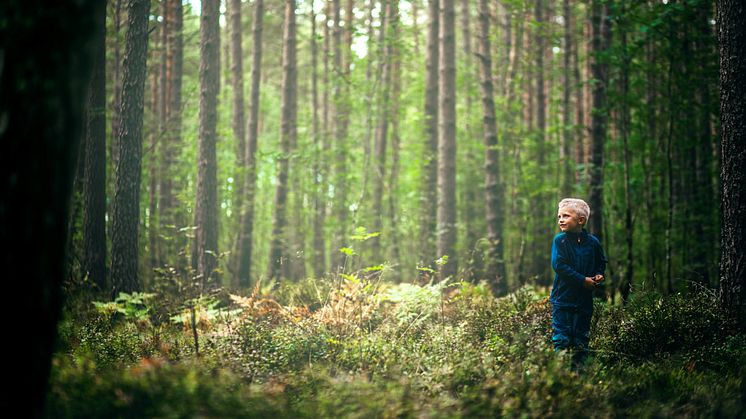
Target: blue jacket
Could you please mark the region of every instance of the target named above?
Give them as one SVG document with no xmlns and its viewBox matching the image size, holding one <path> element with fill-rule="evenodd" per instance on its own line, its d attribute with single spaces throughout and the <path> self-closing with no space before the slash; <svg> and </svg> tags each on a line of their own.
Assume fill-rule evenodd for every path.
<svg viewBox="0 0 746 419">
<path fill-rule="evenodd" d="M 559 233 L 554 238 L 552 248 L 552 266 L 555 272 L 555 276 L 550 297 L 551 304 L 558 308 L 576 308 L 588 313 L 592 312 L 593 305 L 592 300 L 593 290 L 587 290 L 583 286 L 586 277 L 593 277 L 598 274 L 604 274 L 607 260 L 599 240 L 584 229 L 581 233 Z"/>
</svg>

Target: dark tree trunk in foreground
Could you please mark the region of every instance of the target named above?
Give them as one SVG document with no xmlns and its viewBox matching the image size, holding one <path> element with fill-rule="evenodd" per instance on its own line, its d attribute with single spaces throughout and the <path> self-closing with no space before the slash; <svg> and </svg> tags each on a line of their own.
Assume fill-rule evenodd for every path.
<svg viewBox="0 0 746 419">
<path fill-rule="evenodd" d="M 217 266 L 218 221 L 217 196 L 217 160 L 216 155 L 217 129 L 217 96 L 219 91 L 220 75 L 219 48 L 220 44 L 218 19 L 220 0 L 204 0 L 202 4 L 200 23 L 200 60 L 199 147 L 197 192 L 195 210 L 196 239 L 192 259 L 192 266 L 200 276 L 204 287 L 213 287 L 218 285 L 215 270 Z"/>
<path fill-rule="evenodd" d="M 444 1 L 440 9 L 440 46 L 439 69 L 440 74 L 439 95 L 438 172 L 437 229 L 438 236 L 437 245 L 439 258 L 444 256 L 448 257 L 447 263 L 440 265 L 441 278 L 445 279 L 456 274 L 458 267 L 456 249 L 457 236 L 456 221 L 456 113 L 455 109 L 456 99 L 455 37 L 455 14 L 453 1 Z"/>
<path fill-rule="evenodd" d="M 250 285 L 250 273 L 252 261 L 252 245 L 256 176 L 256 161 L 255 157 L 257 148 L 259 105 L 261 73 L 263 17 L 264 13 L 263 0 L 256 0 L 254 6 L 252 65 L 251 74 L 251 90 L 249 102 L 249 116 L 247 128 L 247 137 L 245 154 L 246 164 L 244 179 L 244 184 L 246 195 L 242 211 L 239 237 L 238 254 L 238 274 L 239 287 L 246 288 Z"/>
<path fill-rule="evenodd" d="M 286 257 L 287 245 L 286 241 L 287 227 L 287 198 L 288 190 L 287 186 L 289 171 L 289 155 L 291 151 L 291 145 L 295 142 L 297 102 L 296 97 L 296 34 L 295 19 L 295 0 L 285 0 L 285 21 L 283 39 L 283 63 L 282 102 L 281 109 L 282 115 L 280 139 L 282 156 L 278 157 L 278 170 L 275 201 L 275 209 L 271 242 L 269 267 L 267 275 L 269 279 L 280 278 L 283 272 L 283 264 L 287 262 Z"/>
<path fill-rule="evenodd" d="M 94 39 L 93 72 L 88 90 L 87 117 L 85 144 L 83 207 L 83 271 L 99 290 L 106 290 L 106 227 L 105 223 L 106 209 L 106 110 L 105 61 L 106 10 L 104 2 L 98 2 L 96 11 L 96 25 Z"/>
<path fill-rule="evenodd" d="M 126 33 L 121 102 L 118 114 L 119 120 L 117 124 L 119 131 L 116 135 L 119 152 L 116 173 L 113 218 L 112 222 L 111 275 L 114 288 L 113 293 L 139 291 L 141 287 L 138 274 L 138 238 L 142 152 L 142 138 L 144 95 L 147 59 L 149 0 L 130 0 L 128 4 L 128 29 Z"/>
<path fill-rule="evenodd" d="M 746 24 L 746 9 L 740 1 L 719 1 L 718 6 L 718 38 L 720 46 L 721 135 L 722 157 L 721 175 L 722 187 L 722 210 L 720 284 L 722 301 L 725 306 L 732 309 L 742 309 L 746 303 L 746 116 Z"/>
<path fill-rule="evenodd" d="M 482 96 L 484 143 L 485 147 L 485 211 L 487 223 L 487 236 L 489 243 L 485 274 L 494 291 L 498 295 L 504 295 L 507 291 L 505 265 L 503 255 L 503 219 L 504 215 L 502 182 L 500 176 L 500 155 L 498 147 L 496 116 L 493 95 L 491 51 L 489 35 L 490 31 L 490 14 L 487 0 L 479 0 L 478 7 L 480 71 Z"/>
<path fill-rule="evenodd" d="M 429 0 L 428 5 L 428 27 L 426 56 L 425 93 L 424 113 L 425 119 L 425 143 L 423 159 L 425 163 L 423 169 L 420 205 L 421 220 L 420 227 L 420 260 L 426 267 L 430 267 L 436 258 L 436 212 L 432 208 L 437 205 L 437 171 L 438 127 L 438 99 L 439 31 L 440 25 L 439 0 Z"/>
<path fill-rule="evenodd" d="M 0 238 L 6 245 L 0 257 L 7 279 L 4 289 L 9 297 L 2 306 L 2 314 L 8 320 L 22 313 L 23 321 L 8 321 L 3 332 L 10 336 L 23 336 L 17 344 L 3 344 L 3 357 L 10 367 L 5 373 L 9 384 L 0 397 L 0 409 L 20 417 L 42 417 L 61 304 L 61 284 L 63 279 L 69 202 L 76 157 L 84 120 L 84 105 L 93 48 L 87 43 L 94 31 L 97 8 L 94 1 L 61 1 L 42 5 L 39 1 L 7 1 L 0 2 L 0 12 L 3 22 L 0 26 L 0 49 L 3 63 L 0 75 L 0 113 L 2 117 L 0 165 Z"/>
</svg>

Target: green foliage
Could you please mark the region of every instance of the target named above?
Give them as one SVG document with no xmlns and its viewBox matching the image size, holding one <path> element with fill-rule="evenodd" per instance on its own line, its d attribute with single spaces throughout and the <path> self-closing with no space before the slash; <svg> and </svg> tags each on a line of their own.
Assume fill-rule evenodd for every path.
<svg viewBox="0 0 746 419">
<path fill-rule="evenodd" d="M 106 315 L 111 316 L 117 313 L 122 314 L 125 318 L 129 318 L 137 320 L 147 320 L 151 310 L 149 305 L 149 301 L 153 300 L 156 295 L 155 293 L 144 293 L 134 292 L 131 294 L 121 292 L 113 302 L 100 302 L 96 301 L 92 303 L 100 313 Z"/>
<path fill-rule="evenodd" d="M 366 289 L 367 278 L 333 284 L 321 279 L 265 290 L 280 298 L 285 306 L 260 294 L 235 299 L 234 315 L 214 316 L 200 326 L 200 358 L 193 354 L 191 330 L 167 323 L 158 326 L 126 316 L 114 317 L 91 310 L 81 322 L 69 315 L 61 327 L 64 344 L 54 360 L 49 406 L 55 417 L 101 416 L 176 417 L 250 417 L 268 415 L 299 417 L 442 417 L 444 412 L 453 417 L 509 416 L 544 417 L 678 416 L 737 417 L 744 411 L 743 378 L 746 373 L 746 333 L 716 305 L 713 295 L 707 292 L 661 297 L 654 294 L 636 294 L 627 307 L 597 305 L 592 328 L 591 359 L 579 370 L 571 366 L 570 356 L 553 352 L 550 340 L 551 309 L 544 292 L 528 286 L 496 300 L 485 283 L 382 284 Z M 216 309 L 219 305 L 212 299 L 201 305 L 206 309 Z"/>
</svg>

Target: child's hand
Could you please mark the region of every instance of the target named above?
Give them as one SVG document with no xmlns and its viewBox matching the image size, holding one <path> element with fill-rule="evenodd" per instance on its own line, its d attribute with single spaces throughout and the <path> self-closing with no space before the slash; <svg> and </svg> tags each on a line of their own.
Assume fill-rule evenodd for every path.
<svg viewBox="0 0 746 419">
<path fill-rule="evenodd" d="M 605 280 L 604 276 L 600 274 L 598 274 L 593 278 L 596 283 L 599 284 Z"/>
<path fill-rule="evenodd" d="M 591 290 L 595 288 L 597 284 L 597 283 L 594 278 L 588 277 L 586 277 L 584 282 L 583 285 L 585 289 Z"/>
</svg>

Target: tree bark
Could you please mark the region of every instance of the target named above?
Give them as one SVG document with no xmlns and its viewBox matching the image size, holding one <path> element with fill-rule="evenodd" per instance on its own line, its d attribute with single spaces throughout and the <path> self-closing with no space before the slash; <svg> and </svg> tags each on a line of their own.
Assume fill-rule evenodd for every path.
<svg viewBox="0 0 746 419">
<path fill-rule="evenodd" d="M 240 218 L 244 195 L 244 178 L 243 174 L 246 169 L 246 132 L 244 105 L 243 57 L 242 41 L 241 0 L 229 0 L 230 4 L 229 11 L 230 30 L 231 66 L 230 70 L 233 95 L 233 106 L 232 129 L 236 143 L 236 172 L 234 176 L 235 193 L 234 198 L 234 207 Z"/>
<path fill-rule="evenodd" d="M 733 310 L 742 310 L 746 302 L 746 206 L 746 95 L 744 91 L 746 87 L 746 27 L 743 23 L 746 19 L 746 9 L 740 1 L 720 0 L 717 7 L 718 37 L 720 48 L 720 108 L 722 159 L 721 173 L 722 191 L 722 222 L 721 233 L 720 286 L 722 305 Z"/>
<path fill-rule="evenodd" d="M 391 89 L 392 69 L 392 45 L 391 32 L 385 20 L 390 20 L 389 14 L 392 10 L 392 4 L 396 0 L 382 0 L 382 4 L 387 9 L 381 20 L 381 35 L 380 39 L 383 52 L 379 58 L 381 65 L 381 85 L 380 97 L 378 102 L 379 118 L 376 130 L 374 147 L 373 202 L 373 232 L 383 233 L 383 199 L 386 175 L 386 160 L 388 136 L 388 128 L 390 117 L 389 101 Z M 382 260 L 381 249 L 381 236 L 373 237 L 371 245 L 374 260 L 377 264 Z"/>
<path fill-rule="evenodd" d="M 198 170 L 195 213 L 196 238 L 192 258 L 192 266 L 200 277 L 203 288 L 210 288 L 219 285 L 216 273 L 218 248 L 217 167 L 216 149 L 217 133 L 217 98 L 220 86 L 220 65 L 219 0 L 204 0 L 201 7 L 200 28 L 200 58 L 199 147 Z"/>
<path fill-rule="evenodd" d="M 106 271 L 106 144 L 106 77 L 105 73 L 106 59 L 106 3 L 98 2 L 95 12 L 96 24 L 94 37 L 95 49 L 93 59 L 93 72 L 88 90 L 85 144 L 84 182 L 83 191 L 83 243 L 84 263 L 83 270 L 99 291 L 107 290 Z"/>
<path fill-rule="evenodd" d="M 346 68 L 349 63 L 345 63 L 342 38 L 340 0 L 332 0 L 334 17 L 332 40 L 334 79 L 333 77 L 332 101 L 334 108 L 333 133 L 335 143 L 334 148 L 335 153 L 334 160 L 335 184 L 334 203 L 337 226 L 332 256 L 334 271 L 339 271 L 344 268 L 345 255 L 337 250 L 346 245 L 348 230 L 349 207 L 348 198 L 349 191 L 348 168 L 348 153 L 347 135 L 349 116 L 349 103 L 347 83 L 346 77 L 348 73 Z"/>
<path fill-rule="evenodd" d="M 604 144 L 606 139 L 608 115 L 607 104 L 608 65 L 601 55 L 609 46 L 610 34 L 610 22 L 608 18 L 608 7 L 599 0 L 593 0 L 591 5 L 592 9 L 592 52 L 593 56 L 591 70 L 594 81 L 592 93 L 591 150 L 591 156 L 589 175 L 589 204 L 593 213 L 589 220 L 588 226 L 591 233 L 601 240 L 603 221 L 603 188 Z"/>
<path fill-rule="evenodd" d="M 438 153 L 438 111 L 439 93 L 438 72 L 440 48 L 439 43 L 440 21 L 439 0 L 429 0 L 428 5 L 428 25 L 426 59 L 425 90 L 424 114 L 425 122 L 425 144 L 423 156 L 424 163 L 420 201 L 420 251 L 419 258 L 424 267 L 431 268 L 436 258 L 436 233 L 437 221 L 432 206 L 437 205 Z"/>
<path fill-rule="evenodd" d="M 487 224 L 488 252 L 485 272 L 487 279 L 496 295 L 504 295 L 507 291 L 506 275 L 503 251 L 503 220 L 504 216 L 503 189 L 500 173 L 500 152 L 498 143 L 497 128 L 493 95 L 491 50 L 490 41 L 490 17 L 488 0 L 479 0 L 478 5 L 480 75 L 481 81 L 485 154 L 485 211 Z"/>
<path fill-rule="evenodd" d="M 537 167 L 542 171 L 546 164 L 546 134 L 547 129 L 546 118 L 546 86 L 545 73 L 546 35 L 547 29 L 545 0 L 535 0 L 534 9 L 534 17 L 536 24 L 536 28 L 534 36 L 535 44 L 533 73 L 535 77 L 534 82 L 533 102 L 535 114 L 536 129 L 535 133 L 536 149 L 535 159 Z M 544 184 L 542 176 L 537 176 L 534 187 L 538 190 L 533 195 L 534 202 L 530 206 L 530 211 L 532 222 L 533 238 L 540 243 L 545 243 L 551 240 L 548 234 L 549 224 L 542 221 L 547 219 L 549 198 L 544 189 Z M 529 253 L 530 257 L 530 275 L 539 279 L 542 284 L 548 284 L 551 276 L 549 272 L 549 266 L 546 262 L 546 255 L 541 247 L 532 246 L 533 251 Z"/>
<path fill-rule="evenodd" d="M 142 150 L 142 138 L 144 95 L 147 63 L 149 0 L 128 0 L 128 29 L 126 33 L 121 102 L 119 109 L 116 138 L 119 144 L 119 157 L 117 162 L 113 216 L 112 224 L 111 271 L 114 297 L 120 292 L 139 291 L 141 287 L 138 271 L 138 239 Z"/>
<path fill-rule="evenodd" d="M 162 140 L 162 150 L 160 164 L 160 189 L 158 206 L 160 225 L 167 229 L 171 240 L 160 241 L 162 262 L 176 264 L 177 249 L 183 248 L 183 241 L 176 231 L 187 223 L 183 218 L 176 197 L 182 187 L 176 172 L 179 153 L 182 146 L 181 130 L 182 126 L 182 111 L 181 107 L 182 91 L 183 56 L 183 8 L 181 0 L 167 0 L 169 4 L 167 45 L 166 110 L 166 123 L 165 130 Z"/>
<path fill-rule="evenodd" d="M 439 97 L 438 119 L 439 123 L 438 144 L 438 190 L 437 207 L 438 257 L 448 256 L 448 262 L 440 265 L 441 280 L 456 275 L 458 267 L 458 256 L 456 252 L 457 233 L 456 222 L 456 115 L 455 107 L 456 95 L 455 42 L 455 14 L 453 1 L 444 1 L 440 8 L 440 16 Z"/>
<path fill-rule="evenodd" d="M 288 190 L 287 186 L 289 171 L 289 156 L 292 151 L 291 146 L 295 143 L 297 102 L 296 47 L 295 0 L 285 0 L 285 21 L 283 37 L 283 70 L 281 111 L 282 115 L 280 139 L 282 155 L 277 160 L 278 171 L 275 198 L 275 208 L 270 253 L 269 267 L 267 277 L 271 279 L 281 278 L 283 271 L 283 264 L 287 262 L 287 239 L 286 235 L 287 223 L 286 207 Z"/>
<path fill-rule="evenodd" d="M 311 34 L 310 45 L 311 49 L 312 85 L 312 133 L 314 149 L 313 177 L 314 181 L 314 215 L 313 224 L 314 274 L 316 278 L 321 278 L 326 271 L 326 261 L 324 224 L 326 213 L 326 186 L 327 180 L 322 169 L 324 155 L 322 153 L 323 149 L 321 128 L 319 118 L 318 71 L 318 59 L 317 30 L 316 20 L 317 16 L 311 2 Z"/>
<path fill-rule="evenodd" d="M 21 417 L 43 417 L 51 357 L 55 347 L 57 321 L 60 316 L 62 299 L 61 286 L 65 269 L 65 248 L 72 178 L 85 115 L 83 107 L 95 48 L 91 41 L 103 2 L 83 1 L 63 1 L 47 4 L 25 1 L 3 1 L 0 6 L 3 22 L 0 32 L 0 49 L 3 63 L 0 75 L 0 113 L 2 117 L 0 166 L 0 238 L 7 244 L 0 258 L 9 279 L 4 288 L 12 297 L 2 305 L 2 315 L 9 319 L 22 313 L 23 321 L 8 321 L 5 330 L 8 336 L 23 336 L 22 343 L 4 345 L 3 357 L 12 361 L 6 376 L 14 378 L 0 400 L 3 410 Z"/>
<path fill-rule="evenodd" d="M 238 267 L 237 271 L 239 287 L 245 289 L 251 285 L 250 274 L 252 263 L 252 248 L 254 212 L 256 189 L 256 153 L 258 145 L 258 120 L 259 116 L 261 76 L 263 20 L 264 12 L 263 0 L 255 0 L 254 7 L 252 46 L 251 92 L 249 102 L 249 115 L 247 129 L 247 135 L 245 155 L 246 165 L 244 184 L 246 193 L 246 199 L 243 206 L 241 218 L 241 229 L 239 235 Z"/>
<path fill-rule="evenodd" d="M 564 30 L 563 71 L 563 94 L 562 141 L 560 152 L 561 177 L 560 188 L 563 196 L 571 196 L 573 191 L 574 175 L 571 146 L 575 142 L 574 131 L 572 125 L 571 92 L 574 88 L 571 79 L 571 65 L 573 29 L 570 24 L 571 20 L 571 9 L 569 0 L 563 0 Z"/>
</svg>

